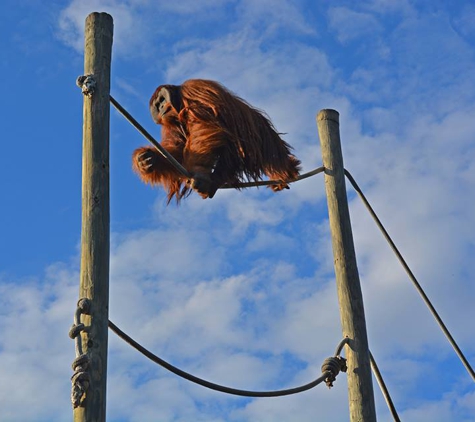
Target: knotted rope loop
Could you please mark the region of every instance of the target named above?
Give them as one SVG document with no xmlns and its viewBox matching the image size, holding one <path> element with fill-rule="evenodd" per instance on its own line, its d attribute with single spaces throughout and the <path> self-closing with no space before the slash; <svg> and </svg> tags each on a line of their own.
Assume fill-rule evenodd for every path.
<svg viewBox="0 0 475 422">
<path fill-rule="evenodd" d="M 77 303 L 77 308 L 82 311 L 80 312 L 83 314 L 89 315 L 90 312 L 91 302 L 89 299 L 85 298 L 80 298 Z"/>
<path fill-rule="evenodd" d="M 75 349 L 76 357 L 71 365 L 74 372 L 71 378 L 72 387 L 71 394 L 71 401 L 74 408 L 79 407 L 90 383 L 90 376 L 87 371 L 90 360 L 87 354 L 83 353 L 82 340 L 80 333 L 89 329 L 85 324 L 81 322 L 81 315 L 85 314 L 88 315 L 90 311 L 91 301 L 86 298 L 81 298 L 78 302 L 74 317 L 74 323 L 69 331 L 69 337 L 75 340 Z"/>
<path fill-rule="evenodd" d="M 336 379 L 336 375 L 337 376 L 341 370 L 341 372 L 346 372 L 347 368 L 346 363 L 346 359 L 340 356 L 336 356 L 325 359 L 321 369 L 323 373 L 328 373 L 330 374 L 325 378 L 325 382 L 328 388 L 333 387 L 333 383 Z"/>
<path fill-rule="evenodd" d="M 75 339 L 80 333 L 81 331 L 85 330 L 86 326 L 82 323 L 78 324 L 73 324 L 69 332 L 69 336 L 71 339 Z"/>
<path fill-rule="evenodd" d="M 76 358 L 75 358 L 72 364 L 72 369 L 75 370 L 76 370 L 76 368 L 80 367 L 85 369 L 88 366 L 89 362 L 89 357 L 87 354 L 83 354 Z"/>
<path fill-rule="evenodd" d="M 87 327 L 80 321 L 82 313 L 88 315 L 90 311 L 91 301 L 86 298 L 82 298 L 78 300 L 74 318 L 74 323 L 71 328 L 69 332 L 69 337 L 72 339 L 76 339 L 81 331 L 87 331 L 88 327 Z M 79 338 L 78 343 L 79 341 L 79 347 L 82 349 L 81 339 Z M 82 354 L 81 350 L 77 355 Z"/>
<path fill-rule="evenodd" d="M 71 396 L 71 401 L 74 409 L 75 408 L 79 407 L 84 396 L 89 386 L 90 378 L 89 374 L 85 371 L 76 371 L 71 378 L 72 385 Z"/>
<path fill-rule="evenodd" d="M 77 86 L 81 88 L 83 94 L 88 97 L 91 98 L 95 90 L 96 84 L 96 82 L 93 75 L 89 74 L 90 75 L 82 75 L 77 78 L 76 82 Z"/>
</svg>

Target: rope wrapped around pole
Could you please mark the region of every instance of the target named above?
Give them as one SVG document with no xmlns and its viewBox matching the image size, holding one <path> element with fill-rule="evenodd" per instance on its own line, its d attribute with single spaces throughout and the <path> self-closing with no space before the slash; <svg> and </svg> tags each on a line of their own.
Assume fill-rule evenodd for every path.
<svg viewBox="0 0 475 422">
<path fill-rule="evenodd" d="M 69 337 L 75 341 L 75 347 L 76 357 L 71 365 L 74 372 L 71 378 L 72 387 L 71 394 L 71 400 L 73 408 L 77 408 L 81 403 L 84 396 L 89 386 L 90 380 L 90 376 L 88 371 L 88 367 L 90 362 L 89 356 L 83 352 L 82 339 L 80 333 L 88 329 L 81 321 L 81 315 L 88 315 L 90 310 L 90 300 L 86 298 L 82 298 L 78 301 L 76 311 L 74 317 L 74 323 L 69 332 Z"/>
</svg>

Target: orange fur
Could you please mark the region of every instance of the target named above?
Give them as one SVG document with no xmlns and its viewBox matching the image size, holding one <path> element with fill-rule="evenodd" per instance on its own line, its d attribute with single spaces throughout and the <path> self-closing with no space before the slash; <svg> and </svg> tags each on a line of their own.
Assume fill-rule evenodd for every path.
<svg viewBox="0 0 475 422">
<path fill-rule="evenodd" d="M 300 161 L 291 154 L 291 147 L 283 141 L 266 115 L 229 91 L 217 82 L 206 80 L 195 79 L 184 82 L 180 87 L 169 85 L 159 86 L 150 100 L 152 115 L 157 111 L 153 108 L 162 87 L 180 94 L 180 109 L 176 109 L 171 102 L 166 104 L 168 112 L 163 116 L 153 116 L 156 121 L 162 125 L 162 144 L 201 184 L 188 183 L 154 148 L 146 147 L 137 149 L 133 156 L 133 167 L 145 183 L 160 184 L 168 191 L 168 201 L 175 197 L 178 202 L 195 188 L 203 198 L 212 197 L 217 189 L 225 183 L 235 187 L 240 183 L 246 181 L 258 181 L 265 174 L 272 180 L 290 181 L 297 178 L 300 167 Z M 145 151 L 153 155 L 153 165 L 145 172 L 140 163 L 139 156 Z M 275 192 L 287 187 L 286 183 L 270 186 Z"/>
</svg>

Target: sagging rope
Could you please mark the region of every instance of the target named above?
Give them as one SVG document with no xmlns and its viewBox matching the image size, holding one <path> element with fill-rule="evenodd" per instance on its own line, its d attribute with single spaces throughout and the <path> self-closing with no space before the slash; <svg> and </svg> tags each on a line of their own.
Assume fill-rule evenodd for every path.
<svg viewBox="0 0 475 422">
<path fill-rule="evenodd" d="M 418 292 L 434 317 L 442 331 L 445 335 L 468 372 L 475 382 L 475 372 L 447 328 L 420 284 L 404 259 L 383 225 L 353 177 L 346 169 L 344 171 L 346 176 L 361 199 L 380 230 L 406 272 Z"/>
<path fill-rule="evenodd" d="M 347 371 L 346 359 L 340 356 L 344 346 L 349 343 L 349 339 L 345 338 L 341 340 L 336 349 L 334 356 L 325 359 L 321 368 L 322 376 L 307 384 L 294 388 L 282 390 L 268 391 L 253 391 L 237 389 L 224 386 L 199 378 L 180 369 L 174 366 L 157 356 L 141 345 L 117 327 L 110 319 L 108 323 L 110 329 L 117 335 L 145 356 L 154 362 L 173 373 L 189 381 L 213 390 L 229 394 L 247 397 L 260 397 L 258 398 L 286 396 L 299 393 L 311 389 L 324 381 L 329 389 L 332 387 L 338 373 Z M 370 351 L 370 358 L 371 368 L 376 378 L 386 402 L 395 422 L 400 422 L 398 415 L 382 376 Z"/>
<path fill-rule="evenodd" d="M 332 387 L 336 377 L 340 371 L 346 372 L 346 360 L 338 354 L 325 360 L 322 366 L 322 375 L 313 381 L 304 385 L 297 387 L 288 389 L 271 391 L 251 391 L 232 388 L 213 383 L 195 376 L 180 369 L 174 366 L 157 356 L 141 345 L 121 330 L 109 320 L 109 328 L 117 335 L 149 359 L 171 372 L 187 380 L 207 388 L 217 391 L 233 395 L 248 397 L 276 397 L 296 394 L 313 388 L 323 382 L 330 388 Z M 346 340 L 341 346 L 346 345 Z"/>
</svg>

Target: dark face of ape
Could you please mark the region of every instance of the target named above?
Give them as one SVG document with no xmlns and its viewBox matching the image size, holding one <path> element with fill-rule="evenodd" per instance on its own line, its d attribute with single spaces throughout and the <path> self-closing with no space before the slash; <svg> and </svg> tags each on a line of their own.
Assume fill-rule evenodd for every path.
<svg viewBox="0 0 475 422">
<path fill-rule="evenodd" d="M 169 85 L 163 85 L 156 90 L 150 101 L 150 110 L 153 120 L 158 124 L 162 124 L 167 121 L 171 121 L 176 120 L 182 107 L 181 95 L 179 86 Z"/>
</svg>

